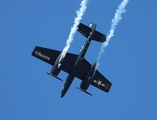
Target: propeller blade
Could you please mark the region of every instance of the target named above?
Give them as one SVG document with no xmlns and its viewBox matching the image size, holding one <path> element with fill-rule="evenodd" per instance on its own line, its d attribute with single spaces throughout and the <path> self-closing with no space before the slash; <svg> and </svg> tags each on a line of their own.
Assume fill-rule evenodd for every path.
<svg viewBox="0 0 157 120">
<path fill-rule="evenodd" d="M 51 73 L 47 72 L 46 73 L 51 76 L 52 76 Z"/>
<path fill-rule="evenodd" d="M 78 87 L 75 87 L 81 91 L 85 92 L 87 94 L 92 96 L 92 94 L 86 91 L 85 91 Z"/>
<path fill-rule="evenodd" d="M 50 73 L 46 72 L 47 74 L 51 76 L 56 78 L 57 79 L 61 81 L 64 81 L 62 79 L 56 76 L 54 76 Z"/>
<path fill-rule="evenodd" d="M 82 90 L 78 87 L 75 87 L 79 90 Z"/>
<path fill-rule="evenodd" d="M 92 96 L 92 94 L 86 91 L 84 91 L 86 94 L 87 92 L 87 94 Z"/>
<path fill-rule="evenodd" d="M 54 77 L 61 81 L 64 81 L 62 79 L 56 76 Z"/>
</svg>

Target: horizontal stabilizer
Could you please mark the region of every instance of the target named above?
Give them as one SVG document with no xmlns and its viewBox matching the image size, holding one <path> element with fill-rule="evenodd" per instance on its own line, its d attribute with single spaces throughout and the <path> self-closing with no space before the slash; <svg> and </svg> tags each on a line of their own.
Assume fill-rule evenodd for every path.
<svg viewBox="0 0 157 120">
<path fill-rule="evenodd" d="M 80 23 L 78 26 L 78 31 L 87 38 L 89 35 L 92 29 L 90 27 L 91 24 L 88 25 L 90 26 L 83 25 L 85 24 Z M 103 34 L 95 30 L 93 34 L 94 34 L 92 38 L 92 40 L 94 40 L 100 42 L 104 42 L 106 39 L 106 35 Z"/>
</svg>

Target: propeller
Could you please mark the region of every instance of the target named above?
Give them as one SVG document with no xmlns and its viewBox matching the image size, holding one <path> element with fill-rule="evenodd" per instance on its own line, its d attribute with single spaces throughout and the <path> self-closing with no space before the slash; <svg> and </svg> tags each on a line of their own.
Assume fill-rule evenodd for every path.
<svg viewBox="0 0 157 120">
<path fill-rule="evenodd" d="M 81 91 L 85 92 L 87 94 L 92 96 L 92 94 L 86 91 L 85 91 L 78 87 L 75 87 Z"/>
<path fill-rule="evenodd" d="M 92 96 L 92 94 L 86 91 L 84 91 L 86 94 L 87 92 L 87 94 Z"/>
<path fill-rule="evenodd" d="M 62 79 L 56 76 L 53 76 L 51 73 L 47 72 L 46 73 L 51 76 L 56 78 L 57 79 L 61 81 L 64 81 Z"/>
<path fill-rule="evenodd" d="M 53 76 L 56 78 L 61 81 L 64 81 L 62 79 L 56 76 Z"/>
</svg>

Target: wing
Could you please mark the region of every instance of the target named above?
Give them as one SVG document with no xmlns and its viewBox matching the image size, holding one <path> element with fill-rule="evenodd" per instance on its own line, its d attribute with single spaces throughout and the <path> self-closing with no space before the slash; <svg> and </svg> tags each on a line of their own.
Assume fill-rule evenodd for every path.
<svg viewBox="0 0 157 120">
<path fill-rule="evenodd" d="M 49 49 L 47 48 L 36 46 L 32 53 L 33 56 L 51 65 L 54 65 L 55 61 L 61 52 L 61 51 Z M 97 70 L 96 70 L 93 81 L 92 81 L 91 85 L 92 85 L 106 92 L 108 92 L 112 84 Z M 70 74 L 73 68 L 73 67 L 78 55 L 69 53 L 67 53 L 62 64 L 61 69 L 66 72 Z M 85 59 L 83 59 L 81 65 L 80 64 L 79 69 L 75 76 L 80 79 L 83 80 L 84 80 L 87 74 L 91 67 L 91 64 Z"/>
<path fill-rule="evenodd" d="M 32 53 L 33 56 L 51 65 L 54 65 L 55 61 L 59 55 L 60 55 L 61 51 L 49 49 L 47 48 L 36 46 Z M 78 55 L 73 54 L 69 53 L 67 53 L 62 64 L 61 69 L 66 72 L 69 73 L 71 73 L 74 63 L 75 62 Z"/>
<path fill-rule="evenodd" d="M 57 58 L 61 52 L 62 51 L 52 50 L 50 49 L 37 46 L 36 46 L 32 53 L 32 57 L 33 56 L 49 64 L 54 65 L 54 63 Z"/>
<path fill-rule="evenodd" d="M 105 78 L 98 70 L 96 70 L 93 80 L 91 84 L 92 85 L 97 88 L 103 91 L 108 92 L 109 91 L 112 84 L 112 83 Z M 82 62 L 82 63 L 76 75 L 76 77 L 82 80 L 84 80 L 91 67 L 91 65 L 88 61 L 84 59 Z"/>
<path fill-rule="evenodd" d="M 103 91 L 108 92 L 109 92 L 109 91 L 111 87 L 112 83 L 105 78 L 97 69 L 96 72 L 94 76 L 93 80 L 91 84 L 96 87 Z"/>
</svg>

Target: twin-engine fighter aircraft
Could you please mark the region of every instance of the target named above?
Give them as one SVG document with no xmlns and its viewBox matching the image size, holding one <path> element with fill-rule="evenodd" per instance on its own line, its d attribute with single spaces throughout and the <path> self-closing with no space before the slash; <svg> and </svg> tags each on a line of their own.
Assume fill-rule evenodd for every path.
<svg viewBox="0 0 157 120">
<path fill-rule="evenodd" d="M 96 30 L 96 24 L 89 24 L 89 26 L 83 25 L 85 24 L 80 23 L 78 26 L 78 31 L 87 38 L 87 39 L 80 52 L 78 55 L 70 53 L 68 53 L 64 56 L 66 57 L 62 57 L 62 51 L 54 50 L 37 46 L 35 48 L 33 52 L 32 53 L 33 56 L 38 58 L 48 63 L 53 66 L 50 73 L 47 73 L 50 75 L 60 80 L 63 80 L 58 77 L 57 77 L 61 70 L 62 70 L 68 73 L 68 76 L 64 85 L 62 89 L 61 95 L 61 99 L 64 96 L 69 88 L 75 77 L 79 78 L 82 81 L 79 88 L 80 90 L 90 95 L 92 95 L 91 93 L 87 92 L 89 85 L 92 85 L 98 88 L 103 91 L 107 92 L 109 91 L 112 84 L 112 83 L 107 80 L 97 69 L 96 71 L 97 65 L 99 63 L 95 62 L 92 66 L 84 57 L 91 42 L 91 40 L 94 40 L 101 43 L 105 41 L 106 40 L 106 36 L 103 34 L 97 31 Z"/>
</svg>

